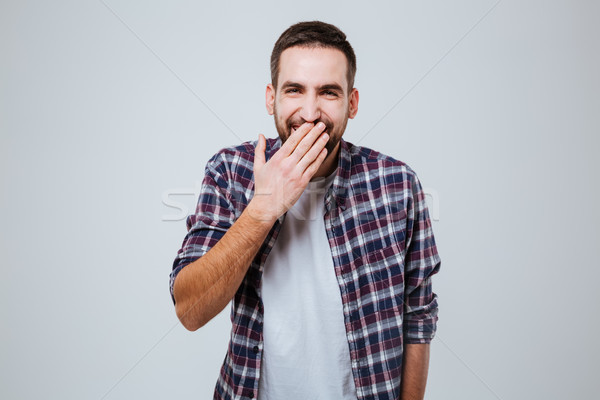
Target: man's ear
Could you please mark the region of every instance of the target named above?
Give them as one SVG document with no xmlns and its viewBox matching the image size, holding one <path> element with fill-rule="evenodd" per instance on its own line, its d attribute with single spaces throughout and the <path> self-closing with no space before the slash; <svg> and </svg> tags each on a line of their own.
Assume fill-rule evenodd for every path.
<svg viewBox="0 0 600 400">
<path fill-rule="evenodd" d="M 359 97 L 359 93 L 357 89 L 353 88 L 349 96 L 349 107 L 348 116 L 351 120 L 352 119 L 356 116 L 358 109 Z"/>
<path fill-rule="evenodd" d="M 273 115 L 274 113 L 275 90 L 272 84 L 271 83 L 267 85 L 266 90 L 265 101 L 266 99 L 266 108 L 269 115 Z"/>
</svg>

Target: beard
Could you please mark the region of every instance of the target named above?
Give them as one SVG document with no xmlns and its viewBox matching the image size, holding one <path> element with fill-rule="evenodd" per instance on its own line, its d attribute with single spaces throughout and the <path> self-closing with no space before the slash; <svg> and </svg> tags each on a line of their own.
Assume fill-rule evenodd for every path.
<svg viewBox="0 0 600 400">
<path fill-rule="evenodd" d="M 329 158 L 333 151 L 340 141 L 346 127 L 348 119 L 348 111 L 346 114 L 341 125 L 334 125 L 332 121 L 325 117 L 312 121 L 315 125 L 319 122 L 323 122 L 326 127 L 324 131 L 330 136 L 325 147 L 327 150 L 327 154 L 326 158 Z M 285 121 L 281 121 L 276 106 L 274 107 L 274 117 L 276 128 L 283 144 L 295 129 L 299 127 L 307 121 L 297 116 L 292 116 Z"/>
</svg>

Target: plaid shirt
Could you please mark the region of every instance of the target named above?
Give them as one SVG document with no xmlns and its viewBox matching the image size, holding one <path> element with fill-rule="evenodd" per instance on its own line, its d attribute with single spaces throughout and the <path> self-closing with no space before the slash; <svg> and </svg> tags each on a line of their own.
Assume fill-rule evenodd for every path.
<svg viewBox="0 0 600 400">
<path fill-rule="evenodd" d="M 431 286 L 431 276 L 438 271 L 440 264 L 423 191 L 415 173 L 404 163 L 367 148 L 356 146 L 342 140 L 337 172 L 332 185 L 325 194 L 325 214 L 324 219 L 343 305 L 344 318 L 354 380 L 358 399 L 398 399 L 400 395 L 403 349 L 404 343 L 429 343 L 435 334 L 437 319 L 437 300 Z M 210 250 L 239 217 L 253 195 L 253 165 L 255 142 L 247 142 L 235 147 L 223 149 L 209 160 L 195 214 L 187 218 L 188 232 L 175 260 L 170 278 L 171 295 L 176 276 L 180 270 Z M 215 399 L 251 399 L 257 397 L 263 342 L 262 330 L 263 306 L 261 299 L 261 276 L 266 259 L 275 242 L 285 215 L 277 220 L 250 266 L 233 300 L 231 313 L 232 327 L 230 342 L 215 390 Z M 281 147 L 280 139 L 267 139 L 267 159 Z"/>
</svg>

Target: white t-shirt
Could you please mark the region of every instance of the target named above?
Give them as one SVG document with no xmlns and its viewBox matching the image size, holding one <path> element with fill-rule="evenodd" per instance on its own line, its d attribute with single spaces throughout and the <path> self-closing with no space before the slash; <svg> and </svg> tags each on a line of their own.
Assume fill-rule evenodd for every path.
<svg viewBox="0 0 600 400">
<path fill-rule="evenodd" d="M 263 338 L 264 342 L 258 393 L 258 400 L 357 399 L 356 390 L 352 375 L 349 350 L 344 321 L 340 289 L 335 275 L 331 252 L 324 224 L 324 194 L 335 178 L 335 172 L 327 178 L 311 181 L 296 204 L 288 211 L 276 242 L 266 261 L 262 278 L 262 298 L 264 306 Z"/>
</svg>

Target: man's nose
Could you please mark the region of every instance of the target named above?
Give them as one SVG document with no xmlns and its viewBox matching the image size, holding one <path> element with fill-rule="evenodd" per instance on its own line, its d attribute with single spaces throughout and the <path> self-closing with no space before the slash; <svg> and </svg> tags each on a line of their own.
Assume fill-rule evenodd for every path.
<svg viewBox="0 0 600 400">
<path fill-rule="evenodd" d="M 320 117 L 321 112 L 319 102 L 317 98 L 311 96 L 307 96 L 304 100 L 302 107 L 300 111 L 300 116 L 304 121 L 309 122 L 313 122 L 317 121 Z"/>
</svg>

